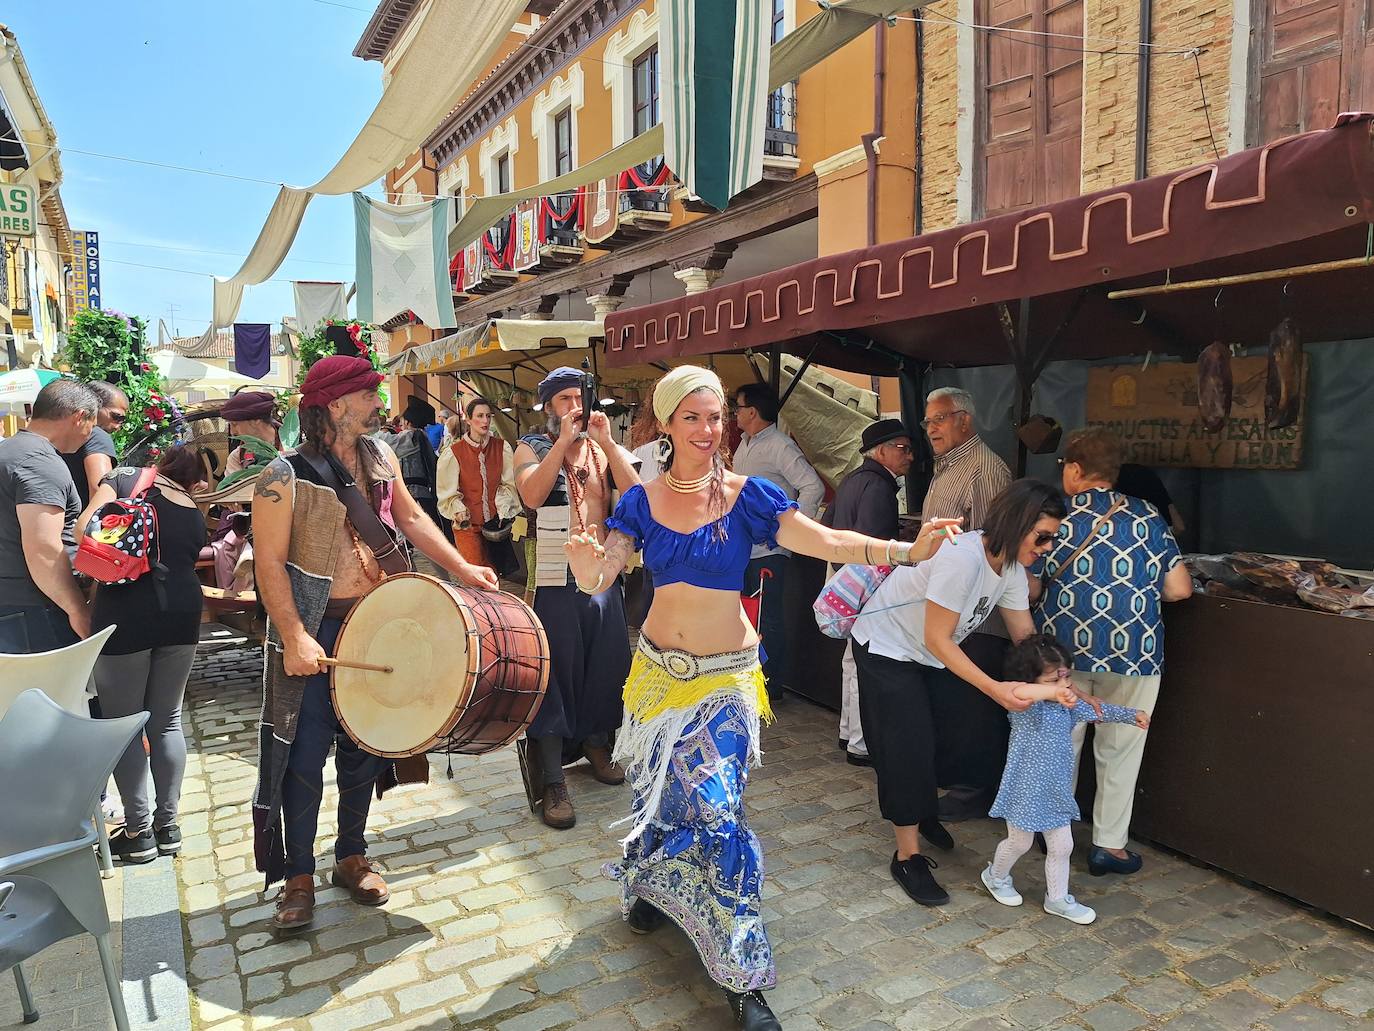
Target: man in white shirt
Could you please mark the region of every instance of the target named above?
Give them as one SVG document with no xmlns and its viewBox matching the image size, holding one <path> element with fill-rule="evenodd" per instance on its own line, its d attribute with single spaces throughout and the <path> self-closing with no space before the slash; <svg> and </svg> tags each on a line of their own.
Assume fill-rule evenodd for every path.
<svg viewBox="0 0 1374 1031">
<path fill-rule="evenodd" d="M 797 503 L 802 514 L 815 519 L 826 486 L 795 442 L 776 427 L 779 405 L 771 389 L 762 383 L 749 383 L 735 391 L 734 414 L 744 438 L 734 458 L 734 471 L 740 475 L 760 477 L 774 484 Z M 780 547 L 755 546 L 746 572 L 744 594 L 753 595 L 764 585 L 759 621 L 764 654 L 763 668 L 771 698 L 779 698 L 790 677 L 787 661 L 790 651 L 784 611 L 784 580 L 789 552 Z"/>
</svg>

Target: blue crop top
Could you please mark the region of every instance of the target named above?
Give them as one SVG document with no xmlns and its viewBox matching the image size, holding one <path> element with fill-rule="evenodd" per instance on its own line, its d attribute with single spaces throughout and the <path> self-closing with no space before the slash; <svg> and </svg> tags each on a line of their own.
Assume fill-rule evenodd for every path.
<svg viewBox="0 0 1374 1031">
<path fill-rule="evenodd" d="M 782 513 L 799 507 L 775 485 L 757 477 L 749 477 L 724 519 L 727 539 L 720 541 L 715 532 L 715 524 L 708 524 L 687 535 L 658 524 L 651 513 L 649 501 L 643 487 L 637 484 L 622 496 L 613 515 L 605 521 L 608 529 L 617 530 L 632 538 L 635 548 L 643 551 L 644 565 L 652 572 L 655 588 L 682 582 L 709 589 L 741 591 L 752 548 L 758 543 L 776 547 L 777 518 Z"/>
</svg>

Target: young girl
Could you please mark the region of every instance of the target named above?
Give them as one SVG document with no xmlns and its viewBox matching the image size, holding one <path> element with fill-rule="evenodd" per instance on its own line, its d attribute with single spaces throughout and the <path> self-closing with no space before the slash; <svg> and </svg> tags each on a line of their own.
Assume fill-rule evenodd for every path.
<svg viewBox="0 0 1374 1031">
<path fill-rule="evenodd" d="M 1023 904 L 1010 876 L 1013 865 L 1030 848 L 1036 832 L 1043 832 L 1047 844 L 1045 912 L 1085 925 L 1095 921 L 1096 911 L 1077 902 L 1068 892 L 1068 872 L 1073 843 L 1070 823 L 1080 816 L 1073 792 L 1073 750 L 1070 736 L 1075 723 L 1103 721 L 1148 727 L 1147 712 L 1103 703 L 1100 715 L 1073 691 L 1070 681 L 1073 660 L 1066 648 L 1050 635 L 1034 635 L 1017 644 L 1008 655 L 1004 677 L 1031 685 L 1017 689 L 1018 696 L 1035 700 L 1026 711 L 1010 712 L 1011 732 L 1008 757 L 1000 789 L 989 815 L 1005 818 L 1009 836 L 997 846 L 994 858 L 980 876 L 985 887 L 999 903 L 1013 907 Z"/>
</svg>

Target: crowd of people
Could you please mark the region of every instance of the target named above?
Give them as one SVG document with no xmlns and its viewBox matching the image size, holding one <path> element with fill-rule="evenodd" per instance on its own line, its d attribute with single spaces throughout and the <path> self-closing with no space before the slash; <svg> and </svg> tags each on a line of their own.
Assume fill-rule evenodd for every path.
<svg viewBox="0 0 1374 1031">
<path fill-rule="evenodd" d="M 521 748 L 539 818 L 561 831 L 577 823 L 564 767 L 585 757 L 597 781 L 630 786 L 622 858 L 606 871 L 618 880 L 630 929 L 649 934 L 668 921 L 686 932 L 743 1027 L 779 1027 L 762 994 L 777 978 L 761 908 L 763 849 L 748 825 L 744 796 L 764 725 L 798 675 L 803 647 L 783 601 L 791 554 L 889 569 L 854 620 L 841 671 L 840 745 L 850 763 L 874 768 L 879 813 L 893 825 L 892 877 L 915 902 L 934 906 L 950 900 L 924 847 L 953 848 L 949 823 L 988 815 L 1006 821 L 1006 834 L 981 875 L 981 886 L 1002 905 L 1022 905 L 1011 870 L 1040 835 L 1045 853 L 1045 912 L 1082 924 L 1096 915 L 1069 892 L 1075 774 L 1090 723 L 1097 785 L 1088 866 L 1092 874 L 1132 874 L 1143 861 L 1126 847 L 1134 791 L 1163 664 L 1162 605 L 1192 593 L 1170 524 L 1181 520 L 1148 476 L 1127 470 L 1125 479 L 1157 494 L 1152 502 L 1120 491 L 1122 444 L 1101 428 L 1071 433 L 1060 455 L 1061 484 L 1019 480 L 977 434 L 974 397 L 956 387 L 932 391 L 920 426 L 935 459 L 922 510 L 903 519 L 898 493 L 913 464 L 920 433 L 897 419 L 877 419 L 862 432 L 860 462 L 823 509 L 826 485 L 779 423 L 779 401 L 763 383 L 728 392 L 712 371 L 685 365 L 658 381 L 625 448 L 602 411 L 582 412 L 583 373 L 556 368 L 538 386 L 546 425 L 510 444 L 494 429 L 495 407 L 478 397 L 455 415 L 414 398 L 384 430 L 379 375 L 363 360 L 335 355 L 315 363 L 301 388 L 301 444 L 258 470 L 252 506 L 257 591 L 269 617 L 254 815 L 256 862 L 268 885 L 282 881 L 272 925 L 282 935 L 313 923 L 316 834 L 328 753 L 335 752 L 339 814 L 331 881 L 362 905 L 384 904 L 390 891 L 367 857 L 365 825 L 373 793 L 429 777 L 426 756 L 387 760 L 362 750 L 342 728 L 330 700 L 326 667 L 345 615 L 357 599 L 419 552 L 439 575 L 485 590 L 521 567 L 509 537 L 517 515 L 527 515 L 530 600 L 548 635 L 549 687 Z M 61 379 L 42 389 L 25 430 L 0 443 L 0 652 L 50 651 L 115 625 L 95 668 L 96 699 L 107 717 L 148 710 L 147 748 L 138 740 L 114 770 L 126 818 L 110 842 L 122 859 L 139 863 L 178 851 L 177 804 L 186 753 L 179 712 L 195 652 L 202 601 L 196 571 L 207 529 L 192 495 L 205 484 L 202 462 L 189 447 L 166 450 L 152 475 L 118 467 L 111 440 L 129 406 L 116 387 Z M 72 558 L 81 527 L 139 482 L 157 516 L 159 553 L 152 575 L 93 587 L 76 575 Z M 226 404 L 231 431 L 281 447 L 269 394 Z M 641 632 L 632 653 L 622 582 L 642 555 Z M 740 601 L 761 596 L 756 627 Z M 241 469 L 255 461 L 240 448 L 230 457 Z M 731 461 L 731 420 L 741 436 Z"/>
</svg>

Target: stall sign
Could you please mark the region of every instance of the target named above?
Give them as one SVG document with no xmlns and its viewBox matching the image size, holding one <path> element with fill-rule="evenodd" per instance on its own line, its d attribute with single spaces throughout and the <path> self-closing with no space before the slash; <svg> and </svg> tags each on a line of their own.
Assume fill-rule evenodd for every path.
<svg viewBox="0 0 1374 1031">
<path fill-rule="evenodd" d="M 24 237 L 34 236 L 36 229 L 36 208 L 34 191 L 30 186 L 18 183 L 0 184 L 0 235 Z"/>
<path fill-rule="evenodd" d="M 1151 466 L 1228 469 L 1296 469 L 1301 467 L 1307 387 L 1307 363 L 1304 357 L 1298 419 L 1292 425 L 1278 429 L 1267 429 L 1264 409 L 1267 361 L 1266 357 L 1232 359 L 1233 400 L 1230 413 L 1223 428 L 1212 433 L 1203 428 L 1198 401 L 1198 368 L 1196 364 L 1166 363 L 1143 368 L 1139 365 L 1102 367 L 1089 370 L 1085 421 L 1091 426 L 1106 426 L 1122 438 L 1127 462 Z"/>
<path fill-rule="evenodd" d="M 94 231 L 71 230 L 73 248 L 72 273 L 72 301 L 73 315 L 85 310 L 99 310 L 102 305 L 100 273 L 100 257 L 98 233 Z"/>
</svg>

